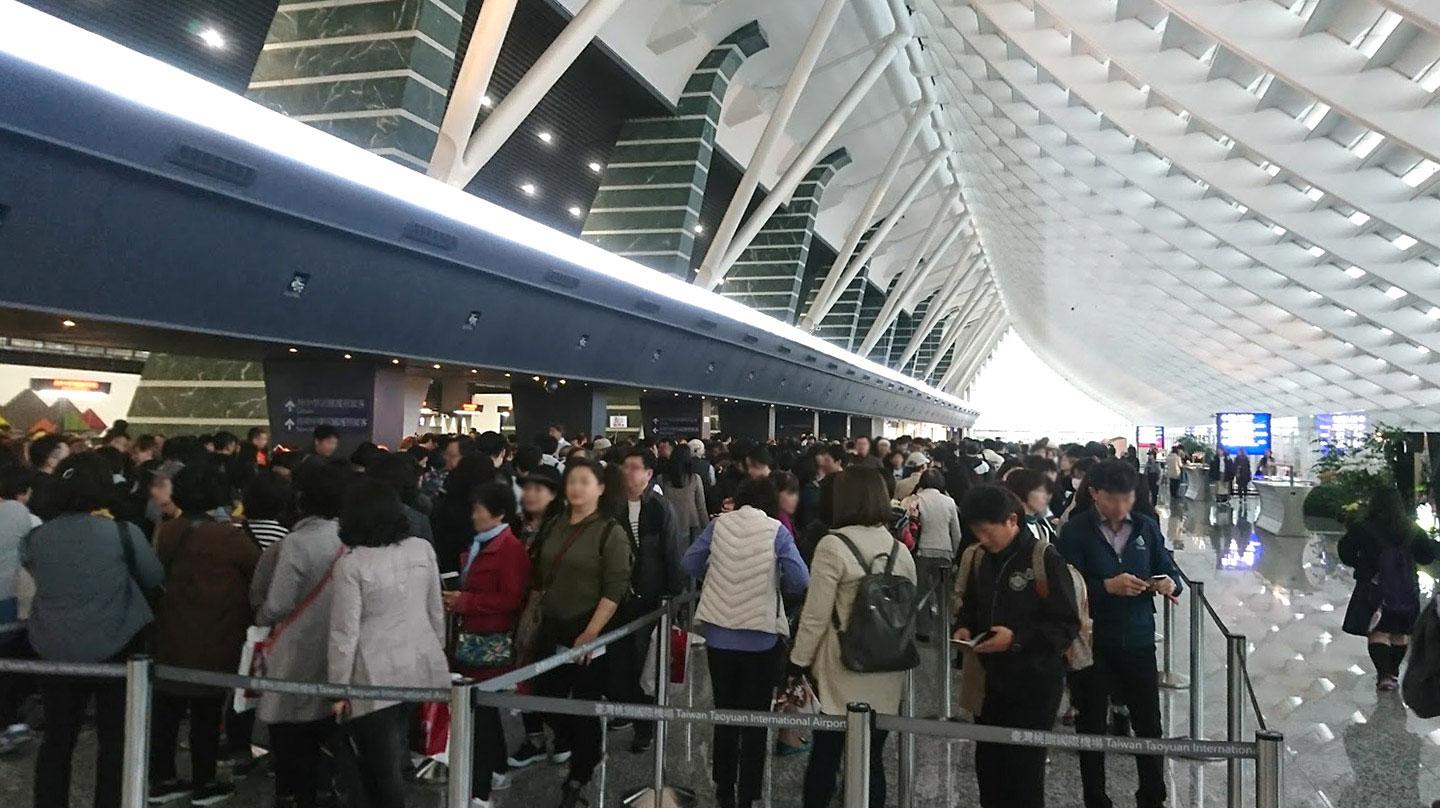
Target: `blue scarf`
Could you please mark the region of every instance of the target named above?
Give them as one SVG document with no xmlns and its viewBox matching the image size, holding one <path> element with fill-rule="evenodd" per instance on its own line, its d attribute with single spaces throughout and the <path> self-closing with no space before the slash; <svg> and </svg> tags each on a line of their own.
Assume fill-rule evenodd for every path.
<svg viewBox="0 0 1440 808">
<path fill-rule="evenodd" d="M 495 527 L 475 534 L 465 566 L 461 573 L 462 581 L 468 574 L 468 570 L 483 549 L 484 545 L 504 531 L 507 525 L 503 522 Z"/>
</svg>

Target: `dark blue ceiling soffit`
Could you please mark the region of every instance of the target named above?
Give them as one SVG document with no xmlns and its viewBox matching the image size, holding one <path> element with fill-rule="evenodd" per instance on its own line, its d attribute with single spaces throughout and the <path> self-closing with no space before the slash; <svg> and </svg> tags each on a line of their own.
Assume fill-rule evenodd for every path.
<svg viewBox="0 0 1440 808">
<path fill-rule="evenodd" d="M 788 339 L 569 263 L 204 127 L 170 118 L 34 65 L 0 55 L 0 211 L 0 306 L 209 335 L 478 366 L 965 427 L 974 421 L 974 412 Z"/>
</svg>

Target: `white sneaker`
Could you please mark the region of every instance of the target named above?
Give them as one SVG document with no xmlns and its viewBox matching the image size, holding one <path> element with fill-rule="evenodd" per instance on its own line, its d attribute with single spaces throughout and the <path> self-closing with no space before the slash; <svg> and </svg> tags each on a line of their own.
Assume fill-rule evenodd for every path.
<svg viewBox="0 0 1440 808">
<path fill-rule="evenodd" d="M 470 808 L 492 808 L 492 802 L 478 798 L 472 797 L 470 801 Z"/>
<path fill-rule="evenodd" d="M 511 778 L 509 774 L 501 773 L 492 773 L 492 782 L 491 787 L 493 791 L 508 789 L 511 784 Z"/>
</svg>

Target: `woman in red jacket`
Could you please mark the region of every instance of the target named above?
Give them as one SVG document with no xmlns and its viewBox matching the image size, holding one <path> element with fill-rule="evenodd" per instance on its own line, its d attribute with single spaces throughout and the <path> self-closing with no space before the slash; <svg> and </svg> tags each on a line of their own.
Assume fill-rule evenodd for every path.
<svg viewBox="0 0 1440 808">
<path fill-rule="evenodd" d="M 516 505 L 512 488 L 508 483 L 494 482 L 479 485 L 471 495 L 474 535 L 470 548 L 460 556 L 460 585 L 458 591 L 443 593 L 445 608 L 460 617 L 460 631 L 455 648 L 453 666 L 459 673 L 477 680 L 489 679 L 515 668 L 513 631 L 525 602 L 530 574 L 530 560 L 526 549 L 507 526 L 513 519 Z M 492 789 L 508 787 L 507 745 L 497 708 L 479 706 L 476 711 L 472 795 L 472 808 L 488 808 Z"/>
</svg>

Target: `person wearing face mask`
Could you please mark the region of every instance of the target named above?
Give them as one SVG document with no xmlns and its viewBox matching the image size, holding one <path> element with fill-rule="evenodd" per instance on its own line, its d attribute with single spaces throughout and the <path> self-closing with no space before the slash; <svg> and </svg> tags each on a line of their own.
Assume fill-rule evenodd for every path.
<svg viewBox="0 0 1440 808">
<path fill-rule="evenodd" d="M 1025 506 L 1008 488 L 994 485 L 980 485 L 968 491 L 959 507 L 966 525 L 977 541 L 962 557 L 957 590 L 955 642 L 966 643 L 977 637 L 981 642 L 964 651 L 968 679 L 971 664 L 983 671 L 983 698 L 970 706 L 979 725 L 1051 731 L 1061 701 L 1065 652 L 1081 631 L 1072 579 L 1064 558 L 1053 546 L 1041 546 L 1025 524 Z M 981 807 L 987 808 L 1043 808 L 1046 759 L 1045 748 L 976 743 L 975 767 Z"/>
<path fill-rule="evenodd" d="M 1068 479 L 1070 484 L 1068 492 L 1067 503 L 1057 519 L 1062 528 L 1074 516 L 1089 509 L 1092 503 L 1090 492 L 1085 484 L 1086 477 L 1090 468 L 1096 462 L 1090 458 L 1083 458 L 1072 465 Z"/>
<path fill-rule="evenodd" d="M 1136 737 L 1160 738 L 1161 724 L 1155 642 L 1155 596 L 1177 601 L 1182 581 L 1157 521 L 1133 510 L 1138 479 L 1135 469 L 1123 460 L 1097 462 L 1085 477 L 1095 505 L 1077 514 L 1062 529 L 1056 547 L 1086 579 L 1093 627 L 1093 667 L 1070 674 L 1070 689 L 1077 712 L 1075 729 L 1082 733 L 1103 734 L 1108 727 L 1110 700 L 1118 698 L 1127 709 Z M 1139 785 L 1136 795 L 1137 808 L 1163 808 L 1167 799 L 1162 757 L 1136 756 Z M 1112 804 L 1106 792 L 1104 754 L 1084 751 L 1079 755 L 1085 808 L 1109 808 Z"/>
</svg>

